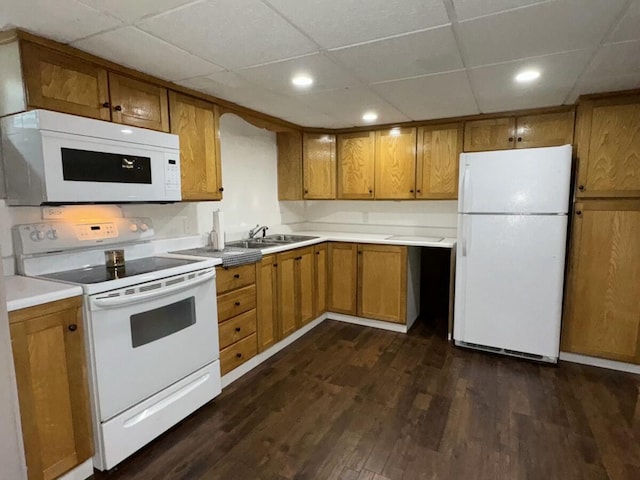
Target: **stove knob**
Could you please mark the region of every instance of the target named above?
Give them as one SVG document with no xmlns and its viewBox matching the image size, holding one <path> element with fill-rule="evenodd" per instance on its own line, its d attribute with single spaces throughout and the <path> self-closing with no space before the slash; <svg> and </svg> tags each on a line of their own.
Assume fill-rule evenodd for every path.
<svg viewBox="0 0 640 480">
<path fill-rule="evenodd" d="M 58 238 L 57 235 L 57 230 L 53 229 L 52 229 L 47 232 L 47 238 L 51 240 L 55 240 Z"/>
<path fill-rule="evenodd" d="M 131 232 L 135 232 L 138 231 L 138 226 L 139 225 L 131 223 L 133 224 L 130 224 L 129 228 Z"/>
<path fill-rule="evenodd" d="M 36 241 L 44 240 L 45 236 L 44 232 L 37 230 L 35 230 L 31 232 L 30 236 L 31 240 Z"/>
<path fill-rule="evenodd" d="M 146 223 L 142 223 L 141 225 L 140 223 L 140 230 L 144 232 L 148 230 L 148 225 Z"/>
</svg>

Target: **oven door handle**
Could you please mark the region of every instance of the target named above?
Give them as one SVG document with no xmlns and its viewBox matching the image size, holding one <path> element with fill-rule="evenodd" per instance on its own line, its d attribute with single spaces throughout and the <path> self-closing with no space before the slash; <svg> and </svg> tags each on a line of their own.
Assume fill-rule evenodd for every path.
<svg viewBox="0 0 640 480">
<path fill-rule="evenodd" d="M 164 296 L 170 293 L 175 293 L 187 289 L 205 282 L 215 277 L 216 273 L 215 269 L 210 269 L 212 270 L 194 279 L 172 286 L 162 288 L 149 292 L 135 294 L 115 297 L 96 298 L 92 299 L 91 304 L 100 307 L 106 308 L 117 307 L 145 301 Z"/>
</svg>

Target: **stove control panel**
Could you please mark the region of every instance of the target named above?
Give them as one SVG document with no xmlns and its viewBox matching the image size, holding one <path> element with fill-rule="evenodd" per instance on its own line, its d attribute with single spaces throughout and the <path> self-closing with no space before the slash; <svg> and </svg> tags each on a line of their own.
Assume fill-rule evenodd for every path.
<svg viewBox="0 0 640 480">
<path fill-rule="evenodd" d="M 16 246 L 16 253 L 25 255 L 69 250 L 87 247 L 93 245 L 99 246 L 120 243 L 141 241 L 153 238 L 154 232 L 150 218 L 114 218 L 95 221 L 53 221 L 38 223 L 18 225 L 13 228 L 14 245 Z"/>
</svg>

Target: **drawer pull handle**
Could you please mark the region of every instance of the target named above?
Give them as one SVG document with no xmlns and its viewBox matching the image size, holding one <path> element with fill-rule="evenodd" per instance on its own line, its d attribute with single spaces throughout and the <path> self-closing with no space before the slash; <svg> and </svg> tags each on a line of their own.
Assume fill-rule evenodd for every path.
<svg viewBox="0 0 640 480">
<path fill-rule="evenodd" d="M 121 105 L 117 105 L 114 107 L 114 111 L 115 110 L 119 112 L 123 110 L 122 106 Z"/>
<path fill-rule="evenodd" d="M 238 358 L 242 358 L 242 353 L 236 353 L 236 357 Z"/>
<path fill-rule="evenodd" d="M 238 274 L 234 274 L 234 278 L 238 279 L 239 277 L 240 279 L 240 275 Z"/>
<path fill-rule="evenodd" d="M 513 137 L 509 137 L 508 140 L 508 142 L 513 142 L 514 138 Z"/>
<path fill-rule="evenodd" d="M 68 330 L 72 332 L 76 331 L 77 329 L 77 325 L 75 324 L 71 324 L 68 326 Z"/>
<path fill-rule="evenodd" d="M 584 191 L 585 190 L 585 186 L 583 185 L 579 185 L 578 188 L 580 191 Z"/>
<path fill-rule="evenodd" d="M 235 304 L 235 306 L 240 306 L 241 303 L 238 301 L 236 301 Z"/>
<path fill-rule="evenodd" d="M 241 331 L 241 327 L 236 327 L 235 330 L 236 332 L 240 332 Z"/>
</svg>

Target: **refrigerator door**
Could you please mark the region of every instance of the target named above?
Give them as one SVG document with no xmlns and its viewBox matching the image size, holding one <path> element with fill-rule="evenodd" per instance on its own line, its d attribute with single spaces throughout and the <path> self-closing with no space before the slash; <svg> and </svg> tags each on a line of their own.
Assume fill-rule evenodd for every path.
<svg viewBox="0 0 640 480">
<path fill-rule="evenodd" d="M 559 346 L 567 217 L 555 215 L 538 216 L 526 215 L 459 215 L 459 239 L 457 250 L 454 332 L 454 340 L 485 346 L 522 352 L 557 359 Z"/>
<path fill-rule="evenodd" d="M 538 148 L 490 152 L 462 153 L 460 158 L 459 213 L 568 213 L 572 150 L 571 144 L 558 147 Z"/>
</svg>

